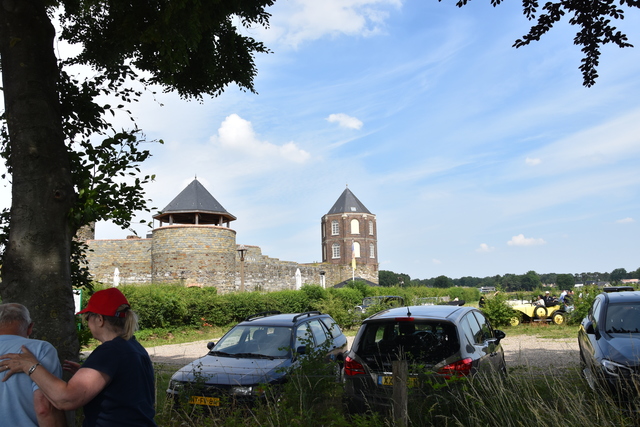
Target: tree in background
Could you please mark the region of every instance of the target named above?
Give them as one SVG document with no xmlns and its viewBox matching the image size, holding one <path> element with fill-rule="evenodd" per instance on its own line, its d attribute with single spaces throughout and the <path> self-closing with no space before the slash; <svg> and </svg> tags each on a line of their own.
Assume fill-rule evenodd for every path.
<svg viewBox="0 0 640 427">
<path fill-rule="evenodd" d="M 521 282 L 522 290 L 528 291 L 532 291 L 537 288 L 539 288 L 541 284 L 540 277 L 535 271 L 531 270 L 526 273 L 526 274 L 522 276 Z"/>
<path fill-rule="evenodd" d="M 446 288 L 453 287 L 454 285 L 453 280 L 446 276 L 442 275 L 437 277 L 436 277 L 434 281 L 433 286 L 437 288 Z"/>
<path fill-rule="evenodd" d="M 379 281 L 379 285 L 385 287 L 392 287 L 397 286 L 406 287 L 411 286 L 411 279 L 409 275 L 401 273 L 396 273 L 391 271 L 381 270 L 380 269 L 378 277 Z"/>
<path fill-rule="evenodd" d="M 569 290 L 573 288 L 575 284 L 574 277 L 572 274 L 558 274 L 557 277 L 556 284 L 559 289 L 564 290 Z"/>
<path fill-rule="evenodd" d="M 622 279 L 626 279 L 628 278 L 628 274 L 625 268 L 617 268 L 612 271 L 609 275 L 610 279 L 610 281 L 616 283 L 620 283 Z"/>
<path fill-rule="evenodd" d="M 12 194 L 9 229 L 3 261 L 0 294 L 4 302 L 18 301 L 29 307 L 37 326 L 35 337 L 53 342 L 61 359 L 76 357 L 79 349 L 75 328 L 70 261 L 73 235 L 100 207 L 88 209 L 77 201 L 96 201 L 85 190 L 96 190 L 81 178 L 92 168 L 84 162 L 88 158 L 74 153 L 79 143 L 85 153 L 92 149 L 85 144 L 97 128 L 105 133 L 103 115 L 113 111 L 109 105 L 98 105 L 94 100 L 101 95 L 115 95 L 122 105 L 136 101 L 137 93 L 125 89 L 133 82 L 160 86 L 166 91 L 177 91 L 182 97 L 201 99 L 202 95 L 218 95 L 234 81 L 241 89 L 253 91 L 253 80 L 256 74 L 254 54 L 268 51 L 264 45 L 238 33 L 234 19 L 248 27 L 254 24 L 267 26 L 269 17 L 264 8 L 273 4 L 273 0 L 251 0 L 228 2 L 215 2 L 158 0 L 153 2 L 114 0 L 36 0 L 5 2 L 0 10 L 0 46 L 6 126 L 8 141 L 3 154 L 11 174 Z M 54 42 L 56 34 L 51 18 L 57 14 L 63 30 L 57 37 L 80 47 L 80 54 L 61 63 L 55 55 Z M 71 78 L 64 70 L 66 66 L 88 66 L 100 81 Z M 110 136 L 126 144 L 135 130 Z M 106 161 L 128 161 L 110 158 L 106 153 Z"/>
<path fill-rule="evenodd" d="M 458 279 L 453 279 L 455 286 L 468 287 L 480 287 L 482 282 L 485 280 L 477 277 L 465 276 Z"/>
<path fill-rule="evenodd" d="M 502 289 L 506 291 L 516 291 L 523 290 L 521 282 L 521 276 L 513 274 L 505 274 L 500 280 L 500 284 Z"/>
</svg>

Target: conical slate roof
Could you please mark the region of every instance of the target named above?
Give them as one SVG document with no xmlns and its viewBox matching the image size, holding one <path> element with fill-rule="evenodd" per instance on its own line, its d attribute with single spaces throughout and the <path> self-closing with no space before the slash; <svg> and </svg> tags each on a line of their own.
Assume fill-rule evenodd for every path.
<svg viewBox="0 0 640 427">
<path fill-rule="evenodd" d="M 363 213 L 372 214 L 358 199 L 347 187 L 327 214 L 348 213 Z"/>
<path fill-rule="evenodd" d="M 179 223 L 219 224 L 219 223 L 232 221 L 237 218 L 229 213 L 208 191 L 197 179 L 195 179 L 181 192 L 162 210 L 160 214 L 154 216 L 154 218 L 163 221 L 170 217 L 172 218 L 172 222 Z M 199 218 L 195 222 L 195 216 Z"/>
</svg>

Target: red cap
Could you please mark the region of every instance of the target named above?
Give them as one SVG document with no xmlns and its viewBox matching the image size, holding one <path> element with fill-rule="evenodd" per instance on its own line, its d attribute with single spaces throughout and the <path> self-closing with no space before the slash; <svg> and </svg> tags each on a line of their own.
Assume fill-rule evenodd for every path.
<svg viewBox="0 0 640 427">
<path fill-rule="evenodd" d="M 129 305 L 128 301 L 121 291 L 116 288 L 110 288 L 96 292 L 92 295 L 86 307 L 76 314 L 81 314 L 89 312 L 114 317 L 124 317 L 126 313 L 122 312 L 118 313 L 117 311 L 120 306 L 124 304 Z"/>
</svg>

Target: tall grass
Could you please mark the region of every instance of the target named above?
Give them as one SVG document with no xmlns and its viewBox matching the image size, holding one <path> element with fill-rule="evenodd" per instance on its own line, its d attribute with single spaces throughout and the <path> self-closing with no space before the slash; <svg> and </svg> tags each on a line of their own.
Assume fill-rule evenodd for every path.
<svg viewBox="0 0 640 427">
<path fill-rule="evenodd" d="M 608 393 L 591 391 L 583 379 L 577 366 L 552 373 L 541 373 L 539 368 L 520 366 L 512 368 L 508 376 L 480 376 L 455 382 L 445 387 L 424 389 L 410 389 L 409 426 L 425 426 L 430 425 L 464 427 L 476 426 L 535 427 L 551 425 L 584 427 L 617 426 L 635 426 L 639 424 L 640 405 L 636 396 L 622 405 Z M 156 420 L 159 426 L 309 426 L 346 426 L 373 427 L 394 425 L 394 415 L 384 411 L 350 415 L 343 404 L 343 387 L 328 376 L 302 369 L 293 376 L 281 394 L 274 394 L 251 409 L 229 408 L 177 413 L 163 395 L 173 368 L 166 366 L 156 366 L 158 395 Z"/>
</svg>

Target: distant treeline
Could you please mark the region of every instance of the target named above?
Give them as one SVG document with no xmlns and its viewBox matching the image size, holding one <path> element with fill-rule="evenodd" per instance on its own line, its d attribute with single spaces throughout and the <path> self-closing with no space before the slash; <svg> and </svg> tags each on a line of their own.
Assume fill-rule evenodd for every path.
<svg viewBox="0 0 640 427">
<path fill-rule="evenodd" d="M 465 287 L 492 287 L 506 291 L 532 291 L 543 285 L 553 285 L 560 289 L 568 289 L 579 283 L 608 282 L 612 284 L 620 283 L 622 279 L 640 279 L 640 268 L 630 272 L 623 268 L 617 268 L 610 272 L 586 272 L 573 274 L 569 273 L 560 274 L 554 273 L 539 274 L 534 271 L 530 271 L 523 275 L 513 274 L 498 275 L 481 278 L 469 276 L 453 279 L 443 275 L 428 279 L 413 279 L 406 274 L 383 270 L 379 271 L 379 284 L 386 287 L 399 286 L 403 287 L 412 286 L 422 286 L 440 288 L 447 288 L 456 286 Z"/>
</svg>

